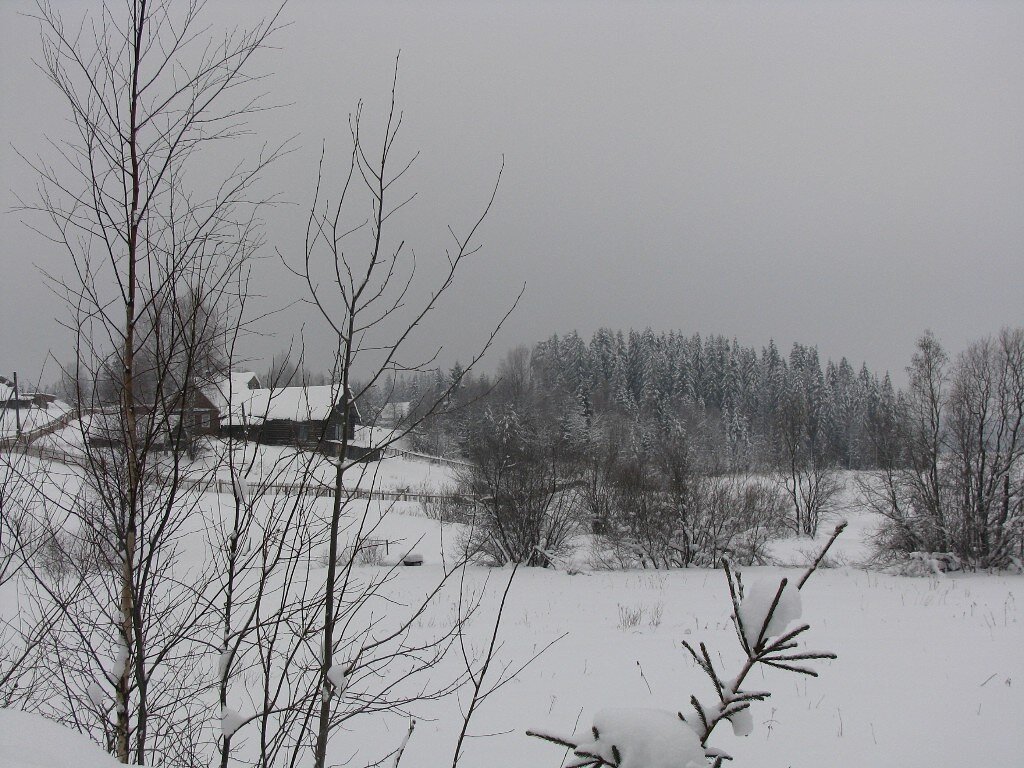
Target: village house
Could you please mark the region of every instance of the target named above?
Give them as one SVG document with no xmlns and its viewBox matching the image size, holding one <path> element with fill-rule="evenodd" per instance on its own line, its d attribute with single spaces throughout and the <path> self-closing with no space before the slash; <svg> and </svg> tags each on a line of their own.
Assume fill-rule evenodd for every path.
<svg viewBox="0 0 1024 768">
<path fill-rule="evenodd" d="M 245 372 L 233 372 L 229 375 L 218 378 L 206 385 L 199 388 L 199 394 L 196 399 L 201 407 L 193 411 L 193 428 L 196 434 L 211 435 L 218 435 L 227 430 L 230 424 L 231 401 L 244 402 L 251 391 L 263 389 L 262 384 L 257 374 L 251 371 Z"/>
<path fill-rule="evenodd" d="M 183 428 L 185 437 L 208 436 L 226 436 L 272 445 L 291 446 L 308 450 L 316 450 L 328 455 L 338 455 L 347 442 L 347 458 L 361 461 L 378 460 L 382 454 L 380 448 L 372 446 L 368 428 L 356 429 L 362 420 L 357 406 L 335 385 L 264 388 L 254 372 L 234 372 L 204 386 L 194 388 L 188 397 L 189 405 L 183 408 L 174 404 L 164 409 L 156 409 L 142 404 L 137 409 L 141 431 L 146 432 L 155 417 L 160 427 L 154 434 L 156 448 L 173 442 L 170 437 Z M 89 439 L 93 445 L 113 447 L 124 442 L 119 414 L 115 410 L 108 413 L 98 412 L 93 416 Z M 346 428 L 347 440 L 343 440 L 342 428 Z"/>
<path fill-rule="evenodd" d="M 329 455 L 337 455 L 343 442 L 342 427 L 346 427 L 349 458 L 366 459 L 367 448 L 356 446 L 356 428 L 361 420 L 358 408 L 338 385 L 296 386 L 277 388 L 261 388 L 258 377 L 251 373 L 232 373 L 230 381 L 225 379 L 214 393 L 207 389 L 207 397 L 219 408 L 218 425 L 220 434 L 272 445 L 287 445 L 319 451 Z"/>
</svg>

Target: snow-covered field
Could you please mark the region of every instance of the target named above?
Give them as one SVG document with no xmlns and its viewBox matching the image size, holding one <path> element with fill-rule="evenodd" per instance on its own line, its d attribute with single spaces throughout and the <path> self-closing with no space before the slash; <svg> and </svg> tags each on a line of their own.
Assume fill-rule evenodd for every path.
<svg viewBox="0 0 1024 768">
<path fill-rule="evenodd" d="M 261 481 L 281 485 L 296 484 L 306 475 L 315 482 L 333 486 L 335 467 L 334 459 L 288 447 L 248 443 L 236 444 L 234 462 L 237 469 L 253 485 Z M 346 472 L 345 487 L 388 491 L 435 492 L 453 484 L 455 471 L 447 464 L 399 456 L 391 456 L 385 461 L 354 465 Z M 84 433 L 88 431 L 88 416 L 83 420 L 74 420 L 68 425 L 36 439 L 34 445 L 75 456 L 83 455 Z M 226 458 L 227 442 L 208 438 L 203 443 L 200 455 L 185 471 L 194 474 L 206 474 L 230 482 L 230 472 Z M 367 433 L 373 428 L 363 428 Z"/>
<path fill-rule="evenodd" d="M 882 574 L 852 565 L 863 558 L 874 521 L 857 507 L 849 490 L 842 501 L 852 525 L 837 546 L 834 562 L 849 564 L 817 571 L 803 591 L 803 619 L 812 625 L 805 645 L 838 653 L 839 660 L 813 664 L 821 676 L 815 679 L 759 668 L 747 685 L 772 692 L 771 699 L 753 705 L 754 731 L 746 738 L 735 737 L 727 726 L 716 730 L 710 743 L 731 753 L 737 766 L 851 768 L 869 765 L 927 768 L 964 765 L 1018 767 L 1024 764 L 1024 576 L 1005 574 L 954 574 L 914 578 Z M 515 576 L 501 624 L 501 643 L 491 675 L 515 669 L 552 641 L 553 645 L 486 701 L 473 720 L 461 765 L 560 765 L 564 750 L 524 734 L 530 727 L 565 735 L 590 724 L 599 710 L 627 707 L 687 710 L 690 694 L 712 703 L 712 686 L 680 643 L 706 642 L 716 663 L 726 676 L 739 671 L 743 656 L 730 621 L 730 605 L 724 573 L 708 570 L 607 572 L 522 569 Z M 458 531 L 423 517 L 417 503 L 365 502 L 374 514 L 391 509 L 376 535 L 389 540 L 398 554 L 412 546 L 426 558 L 424 567 L 400 569 L 388 588 L 396 602 L 410 602 L 440 576 L 442 554 L 455 555 Z M 107 768 L 106 759 L 75 750 L 75 738 L 19 715 L 0 713 L 0 768 L 50 765 Z M 459 700 L 451 696 L 416 713 L 420 719 L 400 765 L 429 767 L 449 765 L 461 720 Z M 406 732 L 403 718 L 336 733 L 328 762 L 365 765 L 395 749 Z M 485 609 L 472 626 L 470 647 L 482 652 L 509 569 L 469 568 L 465 591 L 486 591 Z M 387 458 L 379 468 L 385 485 L 412 487 L 448 482 L 447 469 L 421 462 Z M 773 551 L 782 563 L 802 563 L 816 546 L 806 539 L 775 543 Z M 454 592 L 419 624 L 425 634 L 457 611 Z M 746 568 L 746 581 L 799 576 L 800 567 Z M 204 505 L 228 504 L 229 495 L 207 494 Z M 203 547 L 189 548 L 187 558 L 201 563 Z M 436 672 L 442 676 L 459 666 L 452 658 Z M 72 761 L 58 757 L 64 739 Z M 48 753 L 32 746 L 44 739 Z"/>
<path fill-rule="evenodd" d="M 46 408 L 26 408 L 16 412 L 14 409 L 0 409 L 0 437 L 12 437 L 18 434 L 19 424 L 23 434 L 43 428 L 64 416 L 70 409 L 69 405 L 57 400 Z"/>
<path fill-rule="evenodd" d="M 835 651 L 838 661 L 815 665 L 821 678 L 807 679 L 772 669 L 748 683 L 773 692 L 769 701 L 753 704 L 754 731 L 748 738 L 736 739 L 728 728 L 717 729 L 711 743 L 727 750 L 739 765 L 778 766 L 1021 766 L 1024 753 L 1024 691 L 1024 627 L 1018 602 L 1024 578 L 991 576 L 933 579 L 890 577 L 844 568 L 817 573 L 804 592 L 804 617 L 811 625 L 809 647 Z M 517 585 L 511 611 L 509 655 L 525 654 L 533 645 L 565 629 L 571 634 L 539 660 L 508 695 L 501 712 L 491 712 L 476 725 L 483 731 L 543 724 L 558 732 L 570 732 L 582 707 L 582 723 L 605 707 L 652 707 L 686 711 L 690 692 L 707 702 L 715 701 L 711 685 L 678 643 L 682 639 L 707 642 L 727 675 L 738 672 L 743 658 L 729 620 L 727 587 L 721 573 L 686 571 L 667 574 L 605 573 L 574 577 L 531 572 Z M 552 747 L 502 737 L 500 751 L 516 749 L 530 765 L 552 757 Z M 620 625 L 621 608 L 645 610 L 638 627 L 624 630 Z M 747 577 L 794 575 L 785 569 L 750 568 Z"/>
</svg>

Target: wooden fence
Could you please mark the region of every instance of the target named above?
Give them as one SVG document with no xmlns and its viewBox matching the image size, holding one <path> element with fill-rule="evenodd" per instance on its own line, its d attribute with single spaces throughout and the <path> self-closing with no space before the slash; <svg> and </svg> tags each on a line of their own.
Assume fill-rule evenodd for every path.
<svg viewBox="0 0 1024 768">
<path fill-rule="evenodd" d="M 356 487 L 344 489 L 345 496 L 350 500 L 359 499 L 396 502 L 437 503 L 448 497 L 441 494 L 418 493 L 408 490 L 386 490 Z M 84 468 L 89 466 L 89 459 L 84 455 L 24 442 L 18 442 L 9 446 L 3 446 L 8 452 L 26 455 L 71 466 Z M 308 483 L 285 483 L 255 484 L 258 494 L 277 496 L 310 496 L 318 498 L 333 497 L 334 486 L 314 480 Z M 192 491 L 234 494 L 233 483 L 230 479 L 210 477 L 186 479 L 177 482 Z M 173 482 L 168 478 L 160 478 L 164 486 Z"/>
<path fill-rule="evenodd" d="M 35 440 L 67 426 L 80 415 L 73 410 L 64 413 L 45 425 L 19 435 L 0 438 L 0 449 L 41 459 L 84 468 L 90 466 L 86 455 L 33 444 Z M 437 503 L 449 497 L 442 494 L 417 493 L 409 490 L 382 490 L 374 488 L 369 489 L 356 487 L 345 489 L 346 498 L 401 502 Z M 332 497 L 335 487 L 318 481 L 302 484 L 276 483 L 258 486 L 260 493 L 272 495 L 299 495 L 319 497 Z M 382 457 L 398 457 L 458 468 L 466 468 L 472 466 L 467 462 L 388 446 L 382 449 Z M 233 493 L 233 481 L 216 478 L 186 480 L 189 488 L 218 493 Z"/>
<path fill-rule="evenodd" d="M 0 438 L 0 448 L 4 449 L 13 450 L 20 444 L 27 445 L 38 438 L 54 432 L 69 425 L 74 420 L 79 416 L 74 410 L 65 412 L 46 424 L 32 430 L 24 431 L 19 435 L 10 435 Z"/>
</svg>

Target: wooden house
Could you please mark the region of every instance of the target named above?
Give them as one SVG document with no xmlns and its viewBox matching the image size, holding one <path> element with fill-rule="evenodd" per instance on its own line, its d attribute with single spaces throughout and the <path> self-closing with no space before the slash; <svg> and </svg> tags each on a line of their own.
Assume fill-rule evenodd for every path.
<svg viewBox="0 0 1024 768">
<path fill-rule="evenodd" d="M 16 410 L 27 410 L 36 406 L 30 394 L 22 392 L 16 394 L 16 390 L 4 380 L 0 382 L 0 409 L 15 411 Z"/>
<path fill-rule="evenodd" d="M 348 441 L 353 440 L 360 415 L 357 407 L 338 385 L 302 386 L 267 389 L 260 388 L 232 390 L 229 405 L 221 411 L 220 433 L 273 445 L 289 445 L 337 455 L 343 442 L 342 427 L 346 427 Z"/>
</svg>

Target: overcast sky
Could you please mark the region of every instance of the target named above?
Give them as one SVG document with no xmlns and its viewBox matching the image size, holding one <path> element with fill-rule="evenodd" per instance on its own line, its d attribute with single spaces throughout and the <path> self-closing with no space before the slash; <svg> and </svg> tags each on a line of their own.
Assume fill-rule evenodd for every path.
<svg viewBox="0 0 1024 768">
<path fill-rule="evenodd" d="M 504 155 L 505 171 L 494 210 L 480 233 L 484 248 L 460 277 L 457 296 L 435 317 L 429 333 L 445 346 L 444 362 L 466 357 L 525 282 L 526 295 L 497 342 L 500 349 L 575 329 L 588 336 L 598 326 L 725 334 L 759 347 L 773 337 L 784 351 L 794 341 L 818 345 L 823 355 L 892 370 L 899 380 L 920 331 L 931 327 L 952 351 L 1005 325 L 1024 323 L 1024 2 L 880 3 L 862 2 L 738 3 L 467 2 L 463 3 L 293 2 L 284 10 L 289 25 L 261 61 L 271 98 L 291 105 L 253 123 L 268 142 L 297 134 L 296 153 L 267 175 L 266 184 L 300 206 L 271 215 L 267 240 L 287 252 L 301 246 L 301 204 L 309 200 L 321 141 L 344 159 L 347 115 L 360 97 L 375 111 L 385 103 L 395 55 L 401 49 L 399 99 L 405 114 L 403 152 L 421 151 L 409 183 L 420 195 L 399 226 L 427 263 L 444 241 L 445 227 L 468 225 L 485 200 Z M 43 285 L 33 265 L 60 272 L 67 264 L 13 212 L 14 191 L 30 196 L 35 182 L 15 152 L 46 153 L 42 135 L 62 136 L 64 108 L 30 62 L 40 49 L 28 2 L 1 0 L 0 5 L 0 179 L 0 373 L 38 374 L 48 350 L 67 360 L 70 335 L 55 322 L 64 311 Z M 212 25 L 244 24 L 273 6 L 268 3 L 210 0 Z M 298 296 L 300 286 L 269 270 L 258 278 L 260 289 L 282 305 Z M 302 319 L 293 314 L 279 319 L 279 337 L 261 342 L 268 356 L 283 347 Z M 319 344 L 318 329 L 306 324 L 306 346 Z M 72 16 L 85 3 L 60 2 Z"/>
</svg>

